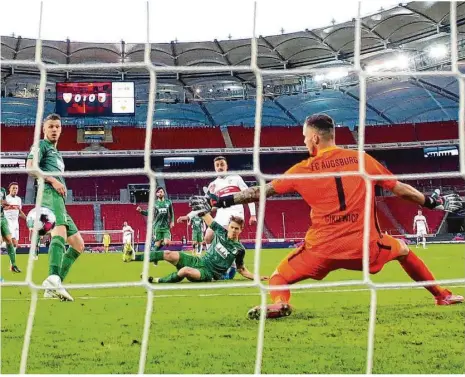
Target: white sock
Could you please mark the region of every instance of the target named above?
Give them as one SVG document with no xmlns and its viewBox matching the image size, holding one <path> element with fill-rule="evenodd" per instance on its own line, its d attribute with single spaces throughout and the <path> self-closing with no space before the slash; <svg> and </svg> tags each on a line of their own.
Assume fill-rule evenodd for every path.
<svg viewBox="0 0 465 377">
<path fill-rule="evenodd" d="M 423 248 L 426 249 L 426 239 L 427 238 L 423 237 Z"/>
</svg>

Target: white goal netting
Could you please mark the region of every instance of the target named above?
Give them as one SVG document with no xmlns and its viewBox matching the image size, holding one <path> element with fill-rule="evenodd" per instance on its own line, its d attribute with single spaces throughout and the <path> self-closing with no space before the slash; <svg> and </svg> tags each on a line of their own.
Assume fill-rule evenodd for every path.
<svg viewBox="0 0 465 377">
<path fill-rule="evenodd" d="M 34 61 L 10 60 L 2 60 L 3 64 L 15 67 L 33 66 L 40 70 L 40 81 L 34 138 L 34 166 L 30 171 L 23 169 L 21 173 L 33 172 L 39 176 L 39 182 L 36 208 L 41 206 L 45 177 L 53 174 L 41 171 L 38 165 L 38 146 L 44 114 L 44 107 L 47 72 L 60 70 L 75 71 L 86 69 L 101 70 L 115 68 L 146 68 L 150 76 L 150 89 L 148 105 L 143 169 L 109 170 L 65 172 L 60 175 L 64 177 L 85 177 L 123 175 L 146 175 L 150 178 L 149 213 L 147 219 L 147 233 L 145 242 L 142 280 L 116 283 L 82 284 L 70 284 L 63 287 L 71 289 L 93 289 L 127 287 L 144 287 L 147 291 L 147 300 L 138 372 L 144 374 L 149 337 L 157 335 L 150 333 L 151 318 L 154 305 L 154 294 L 161 290 L 223 289 L 254 287 L 260 290 L 262 313 L 259 323 L 256 353 L 255 374 L 261 373 L 265 323 L 265 308 L 268 291 L 288 288 L 292 290 L 365 285 L 371 293 L 367 346 L 366 373 L 372 373 L 377 300 L 377 291 L 381 289 L 392 289 L 440 284 L 465 284 L 465 278 L 415 283 L 375 283 L 370 279 L 368 254 L 370 217 L 366 214 L 363 242 L 363 279 L 359 281 L 343 281 L 323 283 L 318 282 L 298 285 L 269 287 L 258 280 L 260 268 L 262 237 L 265 211 L 265 181 L 277 178 L 288 179 L 289 176 L 262 174 L 259 163 L 261 122 L 263 95 L 263 76 L 282 76 L 287 73 L 300 74 L 311 74 L 316 72 L 316 68 L 302 68 L 290 70 L 268 70 L 260 69 L 257 64 L 257 41 L 255 32 L 256 12 L 255 4 L 253 18 L 253 37 L 251 43 L 251 64 L 246 66 L 177 66 L 161 67 L 153 65 L 150 58 L 151 46 L 149 38 L 149 5 L 147 2 L 147 40 L 145 45 L 144 61 L 139 63 L 46 64 L 42 60 L 41 28 L 43 8 L 41 4 L 39 28 Z M 242 175 L 254 174 L 260 185 L 260 195 L 254 269 L 255 278 L 253 282 L 220 283 L 210 284 L 151 285 L 146 282 L 149 269 L 149 255 L 156 183 L 157 178 L 171 179 L 217 177 L 215 172 L 189 173 L 168 173 L 156 172 L 151 169 L 150 155 L 157 77 L 157 73 L 221 72 L 253 72 L 256 79 L 256 104 L 253 161 L 253 171 L 239 171 L 233 172 Z M 365 178 L 367 191 L 365 206 L 365 214 L 369 213 L 373 195 L 371 180 L 392 178 L 388 176 L 376 176 L 368 175 L 365 169 L 363 156 L 364 149 L 366 111 L 366 83 L 368 77 L 425 76 L 446 76 L 455 78 L 459 81 L 460 104 L 459 111 L 460 171 L 451 173 L 406 174 L 396 176 L 400 179 L 444 178 L 465 177 L 465 75 L 459 72 L 457 40 L 457 2 L 450 2 L 450 15 L 451 67 L 449 71 L 396 72 L 367 72 L 361 69 L 361 30 L 360 5 L 356 20 L 355 35 L 354 65 L 350 71 L 358 75 L 360 91 L 358 152 L 359 152 L 359 172 L 337 173 L 338 177 L 359 175 Z M 31 291 L 31 301 L 20 362 L 19 374 L 26 374 L 29 347 L 39 293 L 44 288 L 32 282 L 33 260 L 37 236 L 34 231 L 25 281 L 19 282 L 3 282 L 2 286 L 22 286 L 29 287 Z M 308 175 L 293 175 L 291 179 L 312 178 Z M 4 173 L 18 173 L 17 169 L 4 169 Z M 318 174 L 318 177 L 333 177 L 337 174 Z M 326 70 L 318 69 L 319 73 Z"/>
</svg>

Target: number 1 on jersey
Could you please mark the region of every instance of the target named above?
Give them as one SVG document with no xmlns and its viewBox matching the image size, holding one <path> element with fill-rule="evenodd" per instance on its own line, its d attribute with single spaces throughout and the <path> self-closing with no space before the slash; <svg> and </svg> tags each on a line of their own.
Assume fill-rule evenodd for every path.
<svg viewBox="0 0 465 377">
<path fill-rule="evenodd" d="M 338 198 L 339 199 L 340 211 L 342 211 L 346 210 L 346 208 L 345 195 L 341 177 L 335 177 L 336 186 Z"/>
</svg>

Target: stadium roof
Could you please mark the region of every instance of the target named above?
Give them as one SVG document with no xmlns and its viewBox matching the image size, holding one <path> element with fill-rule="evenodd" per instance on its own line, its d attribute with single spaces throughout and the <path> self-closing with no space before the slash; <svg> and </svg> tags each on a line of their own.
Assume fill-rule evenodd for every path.
<svg viewBox="0 0 465 377">
<path fill-rule="evenodd" d="M 403 3 L 392 9 L 362 18 L 362 59 L 371 59 L 380 54 L 392 53 L 408 46 L 409 50 L 415 49 L 415 44 L 429 38 L 442 38 L 449 33 L 449 2 L 437 1 Z M 336 63 L 350 63 L 354 55 L 354 32 L 355 20 L 323 28 L 287 34 L 258 37 L 258 65 L 262 68 L 278 69 Z M 251 57 L 251 43 L 249 39 L 180 43 L 157 43 L 151 45 L 151 60 L 155 66 L 224 66 L 249 65 Z M 44 63 L 57 64 L 142 62 L 144 57 L 144 43 L 91 43 L 68 41 L 56 41 L 44 40 L 42 44 Z M 36 40 L 17 37 L 1 36 L 2 60 L 34 60 L 36 44 Z M 119 79 L 124 71 L 125 79 L 148 78 L 148 71 L 142 68 L 114 69 L 107 71 L 96 71 L 84 70 L 73 72 L 69 78 L 94 78 L 105 77 Z M 194 85 L 201 76 L 213 76 L 210 74 L 184 74 L 180 77 L 173 74 L 164 74 L 159 77 L 184 85 Z M 459 31 L 465 32 L 465 2 L 459 2 L 457 6 L 457 20 Z M 253 74 L 232 74 L 226 71 L 226 75 L 238 82 L 253 80 Z M 15 74 L 39 73 L 34 68 L 20 67 L 14 69 Z M 2 65 L 2 78 L 6 79 L 12 75 L 11 67 Z M 49 79 L 63 77 L 66 71 L 54 71 L 49 73 Z"/>
</svg>

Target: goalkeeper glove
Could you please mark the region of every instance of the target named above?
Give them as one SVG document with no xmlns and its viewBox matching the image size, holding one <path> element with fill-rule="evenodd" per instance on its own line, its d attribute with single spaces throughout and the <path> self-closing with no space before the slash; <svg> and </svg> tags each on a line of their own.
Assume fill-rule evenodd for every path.
<svg viewBox="0 0 465 377">
<path fill-rule="evenodd" d="M 441 196 L 440 194 L 440 190 L 436 189 L 431 196 L 425 196 L 425 202 L 423 205 L 424 207 L 435 210 L 442 210 L 448 212 L 457 212 L 461 210 L 463 206 L 463 204 L 459 195 L 455 193 L 450 194 Z"/>
<path fill-rule="evenodd" d="M 205 186 L 203 189 L 205 196 L 208 200 L 211 207 L 220 208 L 227 208 L 232 206 L 235 205 L 234 200 L 234 195 L 228 195 L 221 197 L 218 196 L 208 191 L 208 190 Z"/>
<path fill-rule="evenodd" d="M 208 198 L 204 196 L 192 196 L 189 200 L 189 205 L 193 210 L 194 211 L 198 212 L 197 215 L 201 217 L 211 212 L 212 208 L 212 206 L 211 206 Z"/>
</svg>

